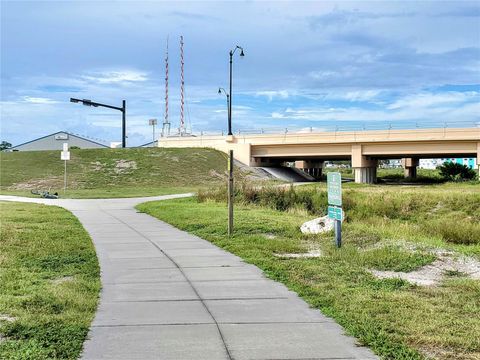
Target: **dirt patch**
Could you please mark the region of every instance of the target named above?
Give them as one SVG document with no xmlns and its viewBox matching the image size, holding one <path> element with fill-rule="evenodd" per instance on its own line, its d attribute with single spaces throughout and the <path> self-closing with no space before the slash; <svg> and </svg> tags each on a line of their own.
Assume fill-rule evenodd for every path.
<svg viewBox="0 0 480 360">
<path fill-rule="evenodd" d="M 209 176 L 211 176 L 212 178 L 223 179 L 221 180 L 225 179 L 226 176 L 225 175 L 220 173 L 213 169 L 209 171 Z"/>
<path fill-rule="evenodd" d="M 131 170 L 133 170 L 137 169 L 137 164 L 135 161 L 131 160 L 132 161 L 124 160 L 116 160 L 114 171 L 117 174 L 127 173 Z"/>
<path fill-rule="evenodd" d="M 447 275 L 459 275 L 468 277 L 476 280 L 480 280 L 480 261 L 470 257 L 462 256 L 457 256 L 451 252 L 437 249 L 432 251 L 438 258 L 432 263 L 412 272 L 405 272 L 383 271 L 370 269 L 369 271 L 376 277 L 381 279 L 390 278 L 399 278 L 414 284 L 425 286 L 434 286 L 441 282 Z"/>
<path fill-rule="evenodd" d="M 90 162 L 91 166 L 91 170 L 96 171 L 100 171 L 104 169 L 105 165 L 106 164 L 99 162 L 101 161 L 96 161 L 94 162 Z"/>
<path fill-rule="evenodd" d="M 74 277 L 72 276 L 66 276 L 64 277 L 54 279 L 50 282 L 55 285 L 74 281 Z"/>
<path fill-rule="evenodd" d="M 17 319 L 14 317 L 4 314 L 0 314 L 0 321 L 7 322 L 15 322 Z"/>
<path fill-rule="evenodd" d="M 448 349 L 440 347 L 430 348 L 420 346 L 419 350 L 429 359 L 455 359 L 459 358 L 464 359 L 479 359 L 474 355 L 470 355 L 464 352 L 459 352 L 458 349 Z"/>
<path fill-rule="evenodd" d="M 278 254 L 274 254 L 276 257 L 284 259 L 309 258 L 318 258 L 324 255 L 323 254 L 320 250 L 311 250 L 306 253 L 292 253 Z"/>
<path fill-rule="evenodd" d="M 267 233 L 263 235 L 266 237 L 264 238 L 271 239 L 275 239 L 276 237 L 277 236 L 271 233 Z"/>
<path fill-rule="evenodd" d="M 9 190 L 36 190 L 34 189 L 48 190 L 52 188 L 63 186 L 63 177 L 54 176 L 56 177 L 50 177 L 42 179 L 33 179 L 23 182 L 15 183 L 8 187 Z"/>
</svg>

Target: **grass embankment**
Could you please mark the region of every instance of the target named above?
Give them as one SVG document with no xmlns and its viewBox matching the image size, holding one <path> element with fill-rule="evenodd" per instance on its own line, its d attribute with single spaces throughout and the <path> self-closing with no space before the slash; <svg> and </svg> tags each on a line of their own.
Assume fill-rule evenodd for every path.
<svg viewBox="0 0 480 360">
<path fill-rule="evenodd" d="M 0 359 L 76 359 L 81 351 L 83 343 L 96 310 L 100 285 L 98 264 L 94 248 L 90 238 L 77 219 L 69 212 L 57 207 L 33 204 L 7 203 L 0 203 L 1 232 L 0 245 Z"/>
<path fill-rule="evenodd" d="M 431 246 L 450 249 L 476 258 L 480 258 L 480 190 L 478 185 L 450 185 L 414 187 L 358 186 L 345 184 L 344 201 L 347 212 L 347 219 L 343 226 L 344 244 L 340 250 L 334 247 L 332 233 L 321 235 L 304 235 L 298 230 L 301 224 L 315 215 L 322 215 L 326 209 L 326 195 L 323 184 L 314 188 L 301 188 L 281 194 L 279 189 L 250 190 L 238 195 L 235 213 L 235 232 L 231 239 L 226 234 L 227 211 L 224 200 L 215 201 L 215 194 L 200 193 L 200 199 L 187 199 L 141 204 L 139 209 L 212 242 L 262 268 L 269 277 L 284 283 L 311 304 L 335 319 L 351 334 L 386 359 L 423 359 L 429 356 L 441 359 L 480 359 L 480 282 L 455 273 L 447 274 L 438 286 L 417 286 L 400 279 L 377 279 L 367 269 L 411 271 L 434 261 L 435 255 L 427 250 Z M 320 249 L 324 256 L 310 259 L 279 259 L 275 254 L 305 252 L 312 249 Z M 411 251 L 410 245 L 416 247 L 417 251 Z"/>
<path fill-rule="evenodd" d="M 129 149 L 71 149 L 71 160 L 67 162 L 67 193 L 64 197 L 63 188 L 64 162 L 60 160 L 60 151 L 37 151 L 0 153 L 1 162 L 0 191 L 4 194 L 31 196 L 30 190 L 34 189 L 56 191 L 63 197 L 80 198 L 126 197 L 159 195 L 173 193 L 189 192 L 216 182 L 225 171 L 226 167 L 225 155 L 215 150 L 205 149 L 127 148 Z"/>
</svg>

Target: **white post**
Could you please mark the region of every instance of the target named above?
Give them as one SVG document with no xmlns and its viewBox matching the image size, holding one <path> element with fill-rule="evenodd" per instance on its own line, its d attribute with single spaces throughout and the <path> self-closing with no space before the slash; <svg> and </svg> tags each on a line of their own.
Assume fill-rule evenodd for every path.
<svg viewBox="0 0 480 360">
<path fill-rule="evenodd" d="M 64 160 L 64 195 L 66 194 L 67 180 L 67 160 Z"/>
<path fill-rule="evenodd" d="M 67 182 L 67 160 L 70 160 L 70 152 L 68 151 L 69 147 L 68 148 L 68 143 L 63 143 L 63 150 L 61 153 L 61 160 L 64 160 L 64 195 L 66 194 Z"/>
</svg>

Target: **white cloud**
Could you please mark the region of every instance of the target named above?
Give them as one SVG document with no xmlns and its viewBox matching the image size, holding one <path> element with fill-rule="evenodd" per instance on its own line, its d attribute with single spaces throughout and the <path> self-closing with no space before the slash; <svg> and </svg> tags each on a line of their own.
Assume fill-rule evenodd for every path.
<svg viewBox="0 0 480 360">
<path fill-rule="evenodd" d="M 350 122 L 371 123 L 376 122 L 386 128 L 389 123 L 404 126 L 406 122 L 417 123 L 420 127 L 427 124 L 442 126 L 446 123 L 449 127 L 457 125 L 474 126 L 479 121 L 480 107 L 480 94 L 476 92 L 450 92 L 441 94 L 433 93 L 423 93 L 408 95 L 398 99 L 386 107 L 382 106 L 373 109 L 356 106 L 344 107 L 313 106 L 293 108 L 288 108 L 282 111 L 271 112 L 271 119 L 282 120 L 288 119 L 298 121 L 325 121 L 334 124 L 338 122 Z"/>
<path fill-rule="evenodd" d="M 288 97 L 292 95 L 289 91 L 285 90 L 278 90 L 274 91 L 259 91 L 255 92 L 255 95 L 258 96 L 263 96 L 267 97 L 269 101 L 271 101 L 275 98 L 285 99 L 290 98 Z"/>
<path fill-rule="evenodd" d="M 450 105 L 463 103 L 477 99 L 478 102 L 480 93 L 473 92 L 458 92 L 436 93 L 437 94 L 429 93 L 422 93 L 408 96 L 400 99 L 391 104 L 386 108 L 390 109 L 413 108 L 435 107 L 450 104 Z"/>
<path fill-rule="evenodd" d="M 58 103 L 58 102 L 52 99 L 40 97 L 36 97 L 24 96 L 23 99 L 24 102 L 36 104 L 53 104 Z"/>
<path fill-rule="evenodd" d="M 350 101 L 356 101 L 354 102 L 363 101 L 367 101 L 372 100 L 376 98 L 380 95 L 381 91 L 379 90 L 361 90 L 357 91 L 350 91 L 344 94 L 343 98 Z"/>
<path fill-rule="evenodd" d="M 88 81 L 96 82 L 100 84 L 109 84 L 127 82 L 142 82 L 148 80 L 148 74 L 145 72 L 134 70 L 123 70 L 119 71 L 114 71 L 94 72 L 89 75 L 83 75 L 82 78 Z"/>
</svg>

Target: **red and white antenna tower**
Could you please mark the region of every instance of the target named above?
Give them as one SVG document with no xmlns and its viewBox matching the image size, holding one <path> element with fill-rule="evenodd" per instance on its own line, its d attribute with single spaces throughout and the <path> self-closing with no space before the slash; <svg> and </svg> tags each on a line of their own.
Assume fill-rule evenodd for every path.
<svg viewBox="0 0 480 360">
<path fill-rule="evenodd" d="M 168 102 L 168 89 L 169 69 L 169 65 L 168 60 L 169 56 L 168 51 L 168 36 L 167 39 L 166 50 L 165 65 L 165 69 L 166 73 L 165 78 L 165 113 L 163 125 L 162 130 L 162 136 L 168 136 L 170 133 L 169 111 Z"/>
<path fill-rule="evenodd" d="M 180 118 L 180 122 L 179 133 L 181 136 L 185 134 L 185 129 L 184 108 L 184 52 L 183 47 L 184 43 L 183 40 L 183 36 L 180 36 L 180 49 L 181 71 L 181 99 Z"/>
</svg>

